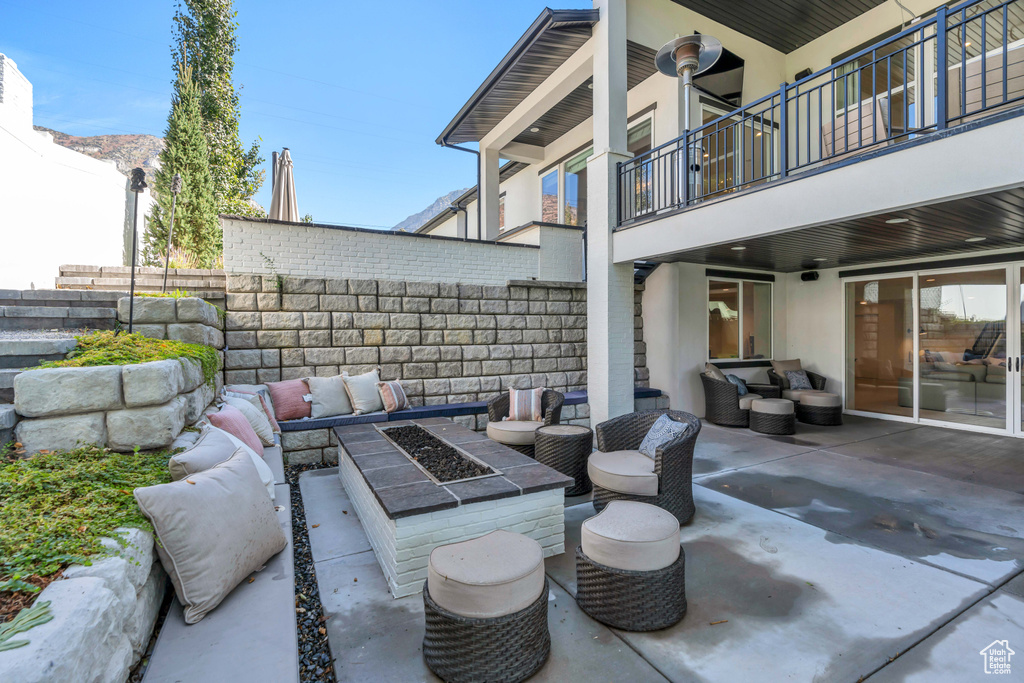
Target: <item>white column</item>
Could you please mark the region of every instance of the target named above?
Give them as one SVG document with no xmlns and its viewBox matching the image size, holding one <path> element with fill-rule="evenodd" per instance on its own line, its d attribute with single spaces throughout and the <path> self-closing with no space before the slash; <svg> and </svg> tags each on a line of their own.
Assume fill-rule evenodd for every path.
<svg viewBox="0 0 1024 683">
<path fill-rule="evenodd" d="M 594 50 L 593 122 L 594 154 L 588 161 L 588 390 L 592 425 L 633 410 L 633 263 L 614 264 L 612 249 L 612 233 L 617 221 L 617 163 L 627 160 L 626 0 L 594 0 L 594 7 L 600 10 L 600 20 L 593 30 Z"/>
<path fill-rule="evenodd" d="M 481 239 L 494 240 L 499 236 L 499 153 L 498 149 L 485 147 L 480 149 L 481 181 L 481 186 L 478 190 L 478 199 L 481 203 L 481 217 L 482 225 L 478 227 Z"/>
</svg>

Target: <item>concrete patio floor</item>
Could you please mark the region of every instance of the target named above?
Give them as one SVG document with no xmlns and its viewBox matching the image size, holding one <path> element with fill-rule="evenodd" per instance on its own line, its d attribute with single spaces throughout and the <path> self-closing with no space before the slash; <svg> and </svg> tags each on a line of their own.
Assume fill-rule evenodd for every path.
<svg viewBox="0 0 1024 683">
<path fill-rule="evenodd" d="M 848 416 L 843 427 L 798 426 L 797 437 L 765 437 L 746 430 L 703 426 L 694 463 L 696 517 L 681 533 L 686 558 L 688 613 L 680 624 L 656 633 L 628 633 L 609 629 L 586 616 L 575 604 L 575 571 L 571 550 L 579 543 L 580 523 L 595 512 L 586 498 L 566 499 L 566 553 L 546 560 L 551 585 L 549 619 L 553 655 L 534 681 L 860 681 L 987 681 L 980 650 L 997 639 L 1024 646 L 1024 529 L 1024 441 Z M 423 609 L 421 596 L 393 599 L 334 468 L 303 473 L 300 483 L 331 648 L 339 681 L 437 681 L 422 663 Z"/>
</svg>

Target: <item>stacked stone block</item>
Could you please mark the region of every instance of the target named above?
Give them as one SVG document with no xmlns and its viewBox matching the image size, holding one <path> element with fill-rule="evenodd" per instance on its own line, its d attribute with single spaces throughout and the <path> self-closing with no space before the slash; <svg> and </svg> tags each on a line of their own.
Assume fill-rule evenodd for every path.
<svg viewBox="0 0 1024 683">
<path fill-rule="evenodd" d="M 213 305 L 200 298 L 192 297 L 176 299 L 168 297 L 135 297 L 131 315 L 134 322 L 133 331 L 147 337 L 158 339 L 166 339 L 210 346 L 220 350 L 224 347 L 224 338 L 220 311 Z M 118 319 L 124 327 L 128 325 L 130 297 L 118 299 L 117 308 Z"/>
<path fill-rule="evenodd" d="M 586 284 L 511 280 L 505 286 L 386 280 L 302 278 L 229 273 L 226 304 L 224 376 L 225 384 L 250 384 L 343 373 L 358 374 L 380 367 L 382 380 L 400 380 L 413 406 L 484 401 L 509 388 L 546 387 L 563 392 L 586 389 Z M 282 443 L 290 463 L 336 459 L 336 442 L 328 429 L 283 433 Z M 648 378 L 642 346 L 640 291 L 636 292 L 636 334 L 641 342 L 635 359 L 637 383 L 646 385 Z M 589 406 L 564 406 L 563 421 L 589 425 Z M 486 428 L 487 415 L 457 417 L 458 422 L 478 431 Z"/>
<path fill-rule="evenodd" d="M 14 380 L 15 410 L 22 418 L 15 428 L 15 436 L 29 453 L 45 450 L 71 449 L 80 444 L 93 444 L 128 453 L 137 447 L 144 449 L 167 448 L 185 425 L 197 421 L 214 398 L 216 387 L 204 381 L 201 365 L 192 359 L 173 359 L 135 365 L 38 369 L 20 373 Z"/>
</svg>

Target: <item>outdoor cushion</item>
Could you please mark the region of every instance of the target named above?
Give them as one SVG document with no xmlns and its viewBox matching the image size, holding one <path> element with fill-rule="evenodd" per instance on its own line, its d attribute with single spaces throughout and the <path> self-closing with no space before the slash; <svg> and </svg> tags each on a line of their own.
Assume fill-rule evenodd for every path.
<svg viewBox="0 0 1024 683">
<path fill-rule="evenodd" d="M 588 473 L 593 483 L 603 488 L 620 493 L 648 496 L 658 495 L 658 478 L 654 471 L 655 461 L 636 450 L 625 450 L 623 451 L 604 452 L 598 451 L 591 453 L 588 459 Z"/>
<path fill-rule="evenodd" d="M 827 407 L 835 407 L 843 405 L 840 395 L 824 392 L 806 393 L 801 399 L 801 404 L 806 406 Z"/>
<path fill-rule="evenodd" d="M 242 441 L 258 455 L 262 456 L 263 450 L 263 445 L 259 437 L 246 418 L 239 409 L 229 404 L 224 404 L 218 412 L 207 415 L 209 422 L 213 425 L 231 434 Z"/>
<path fill-rule="evenodd" d="M 728 381 L 727 376 L 718 368 L 714 365 L 710 363 L 706 363 L 705 368 L 705 375 L 713 379 L 724 381 Z"/>
<path fill-rule="evenodd" d="M 429 556 L 427 585 L 430 596 L 439 606 L 458 615 L 474 618 L 493 618 L 515 613 L 533 604 L 542 594 L 545 578 L 542 548 L 538 542 L 526 536 L 504 530 L 496 530 L 478 538 L 436 547 Z"/>
<path fill-rule="evenodd" d="M 543 388 L 519 390 L 514 388 L 509 388 L 509 415 L 502 420 L 507 421 L 542 421 L 542 402 Z"/>
<path fill-rule="evenodd" d="M 271 396 L 275 415 L 278 420 L 284 420 L 299 419 L 311 416 L 311 402 L 305 399 L 310 392 L 308 384 L 301 379 L 281 381 L 266 384 Z"/>
<path fill-rule="evenodd" d="M 263 486 L 249 456 L 239 448 L 228 460 L 180 481 L 135 489 L 134 495 L 140 509 L 153 525 L 159 540 L 156 546 L 162 564 L 172 581 L 178 600 L 183 605 L 185 622 L 193 624 L 199 621 L 251 573 L 261 568 L 268 559 L 285 548 L 287 541 L 276 516 L 273 503 L 266 498 Z"/>
<path fill-rule="evenodd" d="M 305 380 L 309 387 L 312 398 L 311 407 L 311 418 L 352 414 L 353 410 L 345 385 L 346 373 L 340 375 L 329 377 L 310 377 Z"/>
<path fill-rule="evenodd" d="M 811 390 L 814 388 L 806 372 L 802 370 L 796 371 L 786 371 L 785 376 L 791 390 Z"/>
<path fill-rule="evenodd" d="M 359 415 L 383 410 L 384 408 L 377 385 L 380 380 L 377 370 L 360 375 L 345 377 L 344 383 L 354 414 Z"/>
<path fill-rule="evenodd" d="M 774 360 L 770 361 L 774 372 L 780 379 L 783 389 L 789 389 L 789 383 L 786 374 L 787 371 L 797 371 L 802 370 L 800 358 L 795 360 L 779 361 Z"/>
<path fill-rule="evenodd" d="M 224 385 L 224 391 L 228 392 L 249 393 L 255 393 L 263 396 L 272 413 L 274 408 L 271 396 L 268 388 L 266 384 L 234 384 L 234 385 Z"/>
<path fill-rule="evenodd" d="M 209 469 L 214 466 L 229 459 L 238 448 L 224 431 L 214 428 L 207 428 L 197 439 L 194 443 L 185 450 L 172 456 L 168 462 L 168 469 L 172 480 L 176 481 L 182 479 L 191 474 Z"/>
<path fill-rule="evenodd" d="M 742 396 L 746 395 L 749 391 L 744 380 L 733 374 L 724 375 L 728 381 L 737 387 L 738 395 Z"/>
<path fill-rule="evenodd" d="M 271 427 L 272 432 L 277 433 L 281 431 L 272 410 L 269 405 L 269 391 L 258 392 L 238 391 L 225 389 L 223 393 L 225 397 L 240 398 L 247 400 L 255 407 L 264 414 Z"/>
<path fill-rule="evenodd" d="M 489 422 L 486 429 L 487 436 L 491 439 L 500 443 L 512 445 L 531 445 L 535 443 L 535 430 L 544 425 L 541 421 L 502 421 L 500 422 Z"/>
<path fill-rule="evenodd" d="M 757 394 L 749 393 L 739 398 L 739 408 L 742 410 L 749 410 L 751 404 L 754 400 L 762 398 L 762 396 Z"/>
<path fill-rule="evenodd" d="M 211 425 L 207 425 L 205 430 L 219 433 L 229 440 L 234 448 L 233 449 L 242 448 L 251 458 L 264 485 L 271 500 L 275 500 L 275 487 L 276 481 L 273 473 L 262 457 L 242 441 L 230 433 Z M 267 449 L 263 449 L 265 454 Z"/>
<path fill-rule="evenodd" d="M 593 561 L 612 568 L 634 571 L 651 571 L 668 567 L 676 561 L 680 554 L 680 525 L 674 515 L 656 506 L 637 501 L 611 501 L 599 514 L 584 521 L 581 530 L 581 545 L 584 554 Z"/>
<path fill-rule="evenodd" d="M 275 444 L 273 429 L 261 407 L 254 406 L 250 401 L 244 398 L 238 398 L 225 395 L 224 400 L 225 403 L 238 409 L 250 424 L 263 446 L 271 446 Z M 253 398 L 257 398 L 255 394 Z"/>
<path fill-rule="evenodd" d="M 794 413 L 794 405 L 792 401 L 785 399 L 766 399 L 762 398 L 752 402 L 751 411 L 764 414 L 768 414 L 785 415 Z"/>
<path fill-rule="evenodd" d="M 409 408 L 408 400 L 400 382 L 396 381 L 389 381 L 387 382 L 378 382 L 377 387 L 386 413 L 391 413 Z"/>
<path fill-rule="evenodd" d="M 802 396 L 816 393 L 820 393 L 819 390 L 795 390 L 785 389 L 782 393 L 782 398 L 792 401 L 800 402 Z"/>
<path fill-rule="evenodd" d="M 666 414 L 659 417 L 654 423 L 643 439 L 638 450 L 647 457 L 654 459 L 656 455 L 656 450 L 685 433 L 689 425 L 684 422 L 678 422 Z"/>
</svg>

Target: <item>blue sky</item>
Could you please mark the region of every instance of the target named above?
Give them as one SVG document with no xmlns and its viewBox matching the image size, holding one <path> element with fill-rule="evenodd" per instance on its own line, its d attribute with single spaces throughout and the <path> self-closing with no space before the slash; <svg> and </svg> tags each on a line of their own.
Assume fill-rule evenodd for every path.
<svg viewBox="0 0 1024 683">
<path fill-rule="evenodd" d="M 261 137 L 268 175 L 270 151 L 288 146 L 294 160 L 299 209 L 319 221 L 371 227 L 390 227 L 447 192 L 475 184 L 474 156 L 437 146 L 433 140 L 545 6 L 544 0 L 390 0 L 386 2 L 278 2 L 246 0 L 236 3 L 239 23 L 235 81 L 241 88 L 241 136 L 244 144 Z M 173 2 L 4 0 L 4 21 L 0 23 L 0 51 L 12 58 L 34 86 L 35 124 L 82 136 L 123 133 L 163 134 L 169 109 Z M 588 8 L 590 0 L 563 0 L 556 8 Z M 269 207 L 269 179 L 256 199 Z"/>
</svg>

